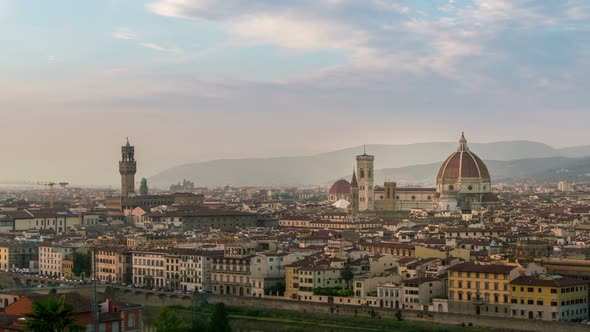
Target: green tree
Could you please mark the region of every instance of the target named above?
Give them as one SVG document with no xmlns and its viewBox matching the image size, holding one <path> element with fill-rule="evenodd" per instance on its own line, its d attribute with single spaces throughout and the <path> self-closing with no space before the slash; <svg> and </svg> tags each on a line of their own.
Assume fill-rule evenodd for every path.
<svg viewBox="0 0 590 332">
<path fill-rule="evenodd" d="M 351 282 L 354 278 L 354 273 L 351 267 L 349 266 L 345 266 L 341 271 L 341 278 L 346 281 L 347 284 L 347 288 L 350 289 L 350 280 Z"/>
<path fill-rule="evenodd" d="M 140 194 L 140 196 L 147 196 L 148 194 L 148 188 L 147 179 L 142 177 L 139 190 Z"/>
<path fill-rule="evenodd" d="M 229 323 L 229 319 L 226 311 L 224 303 L 217 303 L 215 306 L 215 310 L 211 318 L 209 325 L 208 332 L 231 332 L 231 328 Z"/>
<path fill-rule="evenodd" d="M 73 257 L 73 266 L 72 271 L 75 276 L 80 276 L 82 272 L 88 278 L 91 274 L 91 255 L 89 254 L 85 254 L 77 252 L 74 252 Z"/>
<path fill-rule="evenodd" d="M 73 306 L 69 304 L 65 303 L 65 296 L 58 297 L 60 298 L 53 297 L 44 302 L 36 301 L 32 303 L 32 312 L 25 314 L 24 326 L 26 331 L 37 332 L 72 332 L 85 331 L 86 327 L 76 322 L 73 311 Z"/>
<path fill-rule="evenodd" d="M 154 324 L 157 332 L 179 332 L 184 331 L 185 327 L 182 321 L 170 307 L 164 306 L 160 311 L 155 320 Z"/>
</svg>

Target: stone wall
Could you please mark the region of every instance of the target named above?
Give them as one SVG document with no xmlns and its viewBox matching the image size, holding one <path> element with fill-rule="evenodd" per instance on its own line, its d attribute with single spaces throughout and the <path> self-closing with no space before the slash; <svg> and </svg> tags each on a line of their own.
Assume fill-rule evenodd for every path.
<svg viewBox="0 0 590 332">
<path fill-rule="evenodd" d="M 372 308 L 364 306 L 355 306 L 335 304 L 311 303 L 291 300 L 226 296 L 222 295 L 204 294 L 197 295 L 193 298 L 185 295 L 171 294 L 158 294 L 114 288 L 108 288 L 107 292 L 113 300 L 122 302 L 140 304 L 147 306 L 155 306 L 174 305 L 189 306 L 201 303 L 223 303 L 229 306 L 264 309 L 286 310 L 324 314 L 338 316 L 347 316 L 370 317 L 373 310 L 381 318 L 394 319 L 397 310 L 384 308 Z M 493 317 L 444 313 L 412 311 L 403 310 L 403 319 L 413 321 L 423 321 L 451 325 L 472 324 L 476 327 L 491 328 L 503 330 L 524 331 L 553 332 L 561 329 L 570 332 L 586 332 L 590 330 L 587 325 L 562 322 L 553 322 L 507 318 L 498 319 Z"/>
</svg>

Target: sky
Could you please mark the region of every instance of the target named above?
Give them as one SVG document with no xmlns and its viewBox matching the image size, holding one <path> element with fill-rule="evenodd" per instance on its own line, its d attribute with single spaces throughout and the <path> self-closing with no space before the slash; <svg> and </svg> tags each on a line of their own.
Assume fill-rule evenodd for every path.
<svg viewBox="0 0 590 332">
<path fill-rule="evenodd" d="M 0 0 L 0 150 L 3 154 L 0 170 L 0 180 L 47 181 L 68 181 L 74 184 L 118 184 L 117 161 L 126 136 L 137 147 L 138 177 L 152 175 L 174 165 L 220 158 L 283 156 L 311 154 L 364 144 L 399 144 L 436 141 L 456 141 L 462 129 L 473 142 L 532 140 L 558 147 L 584 145 L 588 142 L 590 63 L 590 2 L 585 0 L 423 0 L 247 0 L 115 0 L 93 1 L 65 0 Z"/>
</svg>

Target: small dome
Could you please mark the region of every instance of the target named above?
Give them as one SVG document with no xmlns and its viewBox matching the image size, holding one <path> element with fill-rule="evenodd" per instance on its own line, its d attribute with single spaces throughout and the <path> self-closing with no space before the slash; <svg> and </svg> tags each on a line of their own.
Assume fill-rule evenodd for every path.
<svg viewBox="0 0 590 332">
<path fill-rule="evenodd" d="M 336 181 L 331 187 L 329 193 L 331 195 L 337 195 L 350 194 L 351 186 L 349 182 L 343 179 Z"/>
<path fill-rule="evenodd" d="M 486 166 L 479 157 L 469 150 L 465 137 L 462 135 L 458 149 L 443 162 L 438 172 L 437 179 L 439 181 L 449 180 L 454 181 L 461 178 L 481 178 L 488 181 L 490 180 L 490 174 Z"/>
</svg>

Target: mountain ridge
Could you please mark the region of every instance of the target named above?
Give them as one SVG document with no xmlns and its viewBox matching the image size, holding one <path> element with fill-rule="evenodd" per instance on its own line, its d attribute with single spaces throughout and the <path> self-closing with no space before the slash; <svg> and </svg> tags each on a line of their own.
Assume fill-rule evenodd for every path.
<svg viewBox="0 0 590 332">
<path fill-rule="evenodd" d="M 355 164 L 355 156 L 363 152 L 363 146 L 356 146 L 305 156 L 293 156 L 258 158 L 237 158 L 219 159 L 194 163 L 188 163 L 167 169 L 149 178 L 151 186 L 164 188 L 183 179 L 194 181 L 197 185 L 211 187 L 229 185 L 240 186 L 287 185 L 313 185 L 325 183 L 337 175 L 350 174 Z M 376 176 L 380 170 L 405 168 L 416 168 L 415 173 L 431 171 L 434 166 L 438 165 L 456 149 L 458 143 L 450 142 L 434 142 L 430 143 L 394 144 L 366 144 L 367 153 L 375 155 Z M 489 164 L 489 169 L 493 163 L 520 160 L 550 158 L 566 158 L 564 154 L 575 155 L 584 154 L 587 148 L 590 156 L 590 146 L 585 146 L 557 149 L 543 143 L 524 140 L 484 143 L 469 143 L 470 149 Z M 502 170 L 511 164 L 505 164 L 499 168 L 499 174 L 506 174 Z M 512 170 L 520 175 L 522 172 L 516 164 Z M 504 178 L 492 175 L 492 180 Z M 549 166 L 556 164 L 562 165 L 558 162 L 550 162 Z M 408 182 L 403 178 L 399 178 L 399 182 Z M 546 167 L 539 171 L 550 171 Z M 433 178 L 438 168 L 434 168 Z M 560 162 L 565 165 L 566 160 Z M 407 174 L 412 174 L 408 169 Z"/>
</svg>

